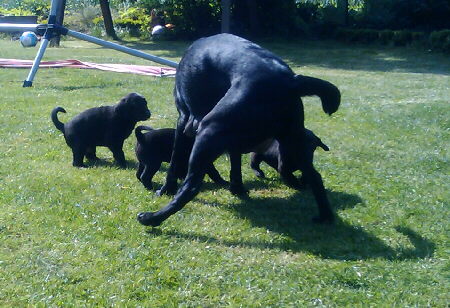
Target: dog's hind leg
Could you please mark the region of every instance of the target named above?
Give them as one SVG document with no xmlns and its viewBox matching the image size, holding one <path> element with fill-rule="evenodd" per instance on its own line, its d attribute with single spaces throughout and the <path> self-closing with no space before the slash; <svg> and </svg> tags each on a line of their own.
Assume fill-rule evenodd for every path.
<svg viewBox="0 0 450 308">
<path fill-rule="evenodd" d="M 265 178 L 265 175 L 263 171 L 261 170 L 260 165 L 263 160 L 262 157 L 262 155 L 254 152 L 252 153 L 251 154 L 251 161 L 250 165 L 253 171 L 256 176 L 261 178 Z"/>
<path fill-rule="evenodd" d="M 212 164 L 217 157 L 224 152 L 224 147 L 220 137 L 210 135 L 209 137 L 205 135 L 199 134 L 196 138 L 190 158 L 189 163 L 189 168 L 188 173 L 182 185 L 173 199 L 167 206 L 156 212 L 144 212 L 139 214 L 137 219 L 141 224 L 151 226 L 158 226 L 169 217 L 180 210 L 197 195 L 202 185 L 203 179 L 209 164 Z"/>
<path fill-rule="evenodd" d="M 312 191 L 318 206 L 319 216 L 316 216 L 313 220 L 319 223 L 330 223 L 334 221 L 334 215 L 331 209 L 326 193 L 320 173 L 316 171 L 312 164 L 306 164 L 301 166 L 301 170 L 304 176 Z"/>
<path fill-rule="evenodd" d="M 280 141 L 280 155 L 279 170 L 281 175 L 286 174 L 289 170 L 284 170 L 285 166 L 292 165 L 294 162 L 299 168 L 302 173 L 302 176 L 311 189 L 316 201 L 319 211 L 319 215 L 313 219 L 314 222 L 323 223 L 330 223 L 334 221 L 334 216 L 329 203 L 320 173 L 316 171 L 313 165 L 313 157 L 312 153 L 307 146 L 304 138 L 300 138 L 300 142 L 296 142 L 299 138 L 295 137 L 289 140 Z"/>
<path fill-rule="evenodd" d="M 140 182 L 141 180 L 141 174 L 143 173 L 145 166 L 143 163 L 139 162 L 138 165 L 136 173 L 136 177 Z"/>
<path fill-rule="evenodd" d="M 88 147 L 86 151 L 86 157 L 87 159 L 92 161 L 99 160 L 97 156 L 96 155 L 96 148 L 95 146 L 93 147 Z"/>
<path fill-rule="evenodd" d="M 230 191 L 234 194 L 238 196 L 247 196 L 248 194 L 248 190 L 246 190 L 244 186 L 242 181 L 241 162 L 241 154 L 239 153 L 229 153 L 230 159 L 231 168 L 230 173 Z"/>
<path fill-rule="evenodd" d="M 157 163 L 148 165 L 150 164 L 145 165 L 144 169 L 140 177 L 140 180 L 144 186 L 145 187 L 149 190 L 151 190 L 153 189 L 152 180 L 153 177 L 158 170 L 159 170 L 161 163 Z"/>
<path fill-rule="evenodd" d="M 222 178 L 217 170 L 214 165 L 215 164 L 211 164 L 207 169 L 206 173 L 208 174 L 208 175 L 216 184 L 223 185 L 223 186 L 229 184 L 229 183 Z"/>
<path fill-rule="evenodd" d="M 75 168 L 76 167 L 84 168 L 85 166 L 83 162 L 83 161 L 85 154 L 85 149 L 79 146 L 75 146 L 73 147 L 72 148 L 73 160 L 72 164 Z"/>
</svg>

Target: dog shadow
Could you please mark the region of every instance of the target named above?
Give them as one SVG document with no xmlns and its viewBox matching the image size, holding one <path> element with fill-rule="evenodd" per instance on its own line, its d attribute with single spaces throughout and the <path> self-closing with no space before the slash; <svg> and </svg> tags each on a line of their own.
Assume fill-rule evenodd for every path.
<svg viewBox="0 0 450 308">
<path fill-rule="evenodd" d="M 110 160 L 102 158 L 97 158 L 99 159 L 85 161 L 85 164 L 86 168 L 120 168 L 118 164 L 113 160 Z M 133 160 L 126 159 L 126 167 L 120 169 L 131 170 L 136 170 L 137 166 L 137 162 Z"/>
<path fill-rule="evenodd" d="M 337 217 L 335 223 L 331 225 L 314 224 L 311 219 L 317 212 L 314 199 L 310 192 L 297 192 L 287 199 L 270 197 L 245 199 L 240 200 L 238 204 L 232 206 L 226 205 L 227 209 L 234 211 L 235 215 L 250 222 L 253 227 L 264 228 L 269 231 L 281 235 L 281 239 L 267 239 L 249 240 L 245 239 L 239 240 L 228 240 L 208 234 L 178 231 L 155 228 L 149 229 L 148 233 L 179 238 L 191 241 L 214 243 L 231 247 L 245 247 L 261 249 L 274 249 L 295 252 L 308 252 L 325 259 L 346 260 L 362 260 L 380 258 L 388 260 L 400 260 L 419 259 L 433 256 L 435 249 L 435 244 L 424 238 L 408 227 L 399 226 L 395 227 L 399 237 L 404 237 L 411 244 L 403 247 L 394 248 L 364 229 L 362 226 L 353 225 Z M 335 209 L 351 208 L 364 202 L 359 196 L 337 191 L 327 191 L 331 203 Z"/>
</svg>

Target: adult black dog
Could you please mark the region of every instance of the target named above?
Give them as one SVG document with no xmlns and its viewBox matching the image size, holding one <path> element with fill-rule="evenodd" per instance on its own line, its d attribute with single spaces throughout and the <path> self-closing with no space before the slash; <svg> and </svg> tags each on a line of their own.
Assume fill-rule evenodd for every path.
<svg viewBox="0 0 450 308">
<path fill-rule="evenodd" d="M 251 154 L 251 160 L 250 165 L 256 176 L 263 178 L 266 176 L 260 167 L 261 162 L 265 162 L 274 169 L 278 170 L 278 165 L 280 160 L 279 141 L 270 138 L 269 140 L 258 146 Z M 294 171 L 300 170 L 301 162 L 297 161 L 292 162 L 294 165 L 285 166 L 285 169 L 290 170 L 290 172 L 285 172 L 282 178 L 287 185 L 296 189 L 301 189 L 305 187 L 306 181 L 303 175 L 299 180 L 293 174 Z M 306 145 L 308 158 L 306 159 L 313 161 L 315 149 L 320 146 L 324 151 L 329 151 L 329 147 L 323 143 L 321 139 L 310 130 L 305 128 L 305 133 L 307 141 Z"/>
<path fill-rule="evenodd" d="M 126 162 L 123 150 L 122 150 L 125 139 L 129 137 L 135 126 L 138 121 L 147 120 L 151 114 L 147 106 L 147 102 L 144 97 L 136 93 L 130 93 L 120 100 L 118 104 L 111 106 L 104 106 L 87 109 L 76 116 L 71 120 L 64 124 L 57 119 L 57 112 L 67 112 L 61 107 L 55 107 L 51 113 L 51 118 L 56 128 L 62 132 L 68 146 L 72 149 L 73 155 L 73 166 L 80 167 L 85 167 L 83 161 L 85 156 L 90 160 L 96 160 L 96 146 L 103 146 L 108 147 L 112 152 L 115 160 L 120 167 L 126 167 Z"/>
<path fill-rule="evenodd" d="M 321 98 L 323 110 L 330 115 L 337 110 L 340 103 L 340 91 L 332 84 L 323 80 L 295 74 L 281 59 L 272 53 L 249 41 L 230 34 L 221 34 L 197 40 L 188 49 L 180 62 L 177 70 L 174 93 L 176 104 L 179 114 L 174 149 L 165 185 L 161 189 L 160 193 L 172 193 L 176 191 L 176 172 L 178 161 L 182 161 L 184 155 L 190 155 L 188 173 L 182 185 L 171 202 L 164 208 L 156 212 L 144 212 L 139 214 L 137 218 L 140 224 L 156 226 L 185 206 L 198 192 L 208 165 L 224 152 L 229 152 L 231 167 L 230 182 L 235 191 L 245 191 L 242 185 L 240 154 L 251 151 L 257 145 L 268 139 L 273 138 L 279 142 L 280 161 L 278 166 L 281 176 L 290 170 L 284 167 L 292 164 L 296 161 L 311 188 L 319 208 L 319 216 L 313 220 L 320 222 L 331 222 L 335 218 L 329 204 L 320 174 L 314 168 L 312 162 L 308 157 L 307 142 L 304 126 L 304 114 L 301 96 L 316 95 Z M 189 147 L 189 135 L 196 135 L 192 151 Z"/>
<path fill-rule="evenodd" d="M 139 126 L 135 128 L 135 133 L 137 141 L 135 149 L 136 156 L 138 160 L 138 166 L 136 176 L 141 183 L 149 190 L 153 189 L 152 180 L 155 173 L 160 169 L 162 162 L 170 162 L 175 138 L 175 129 L 170 128 L 154 129 L 148 126 Z M 226 185 L 227 183 L 220 175 L 212 163 L 208 168 L 206 172 L 215 183 L 222 185 Z M 183 163 L 183 167 L 178 169 L 179 173 L 176 174 L 178 179 L 182 179 L 187 175 L 188 159 L 187 155 Z M 142 131 L 148 131 L 145 133 Z"/>
</svg>

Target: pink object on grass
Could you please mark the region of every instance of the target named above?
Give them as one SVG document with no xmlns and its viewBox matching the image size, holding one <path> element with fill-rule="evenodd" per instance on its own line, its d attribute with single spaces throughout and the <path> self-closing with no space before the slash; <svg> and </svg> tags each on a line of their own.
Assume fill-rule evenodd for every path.
<svg viewBox="0 0 450 308">
<path fill-rule="evenodd" d="M 39 68 L 61 68 L 66 67 L 70 68 L 91 69 L 97 69 L 107 71 L 138 74 L 143 75 L 163 77 L 170 76 L 175 76 L 176 70 L 175 68 L 162 67 L 156 66 L 133 65 L 123 64 L 103 64 L 88 62 L 84 62 L 72 59 L 67 60 L 45 61 L 41 61 Z M 33 61 L 31 60 L 5 59 L 0 58 L 0 68 L 31 68 Z"/>
</svg>

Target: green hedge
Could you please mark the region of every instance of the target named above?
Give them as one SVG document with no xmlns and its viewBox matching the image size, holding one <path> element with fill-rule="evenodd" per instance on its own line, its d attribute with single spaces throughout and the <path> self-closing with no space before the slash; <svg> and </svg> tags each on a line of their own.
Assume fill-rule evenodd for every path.
<svg viewBox="0 0 450 308">
<path fill-rule="evenodd" d="M 356 29 L 338 28 L 335 33 L 335 38 L 347 42 L 372 43 L 396 46 L 407 46 L 411 45 L 424 46 L 428 47 L 434 50 L 438 50 L 447 52 L 450 51 L 450 30 L 435 31 L 429 34 L 424 32 L 411 31 L 405 30 L 384 30 L 362 29 Z"/>
<path fill-rule="evenodd" d="M 438 31 L 430 33 L 430 40 L 431 48 L 444 51 L 446 52 L 450 52 L 450 30 L 441 30 L 443 31 Z"/>
</svg>

